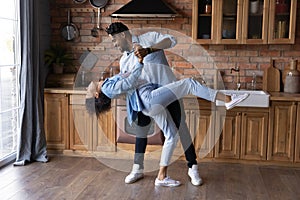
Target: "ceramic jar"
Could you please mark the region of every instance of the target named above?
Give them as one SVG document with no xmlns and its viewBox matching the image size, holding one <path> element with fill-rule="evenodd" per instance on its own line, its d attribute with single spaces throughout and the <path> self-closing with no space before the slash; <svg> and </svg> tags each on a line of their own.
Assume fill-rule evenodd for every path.
<svg viewBox="0 0 300 200">
<path fill-rule="evenodd" d="M 293 93 L 300 93 L 300 73 L 297 69 L 297 60 L 292 60 L 290 63 L 290 69 L 286 70 L 285 69 L 283 76 L 286 77 L 282 80 L 284 80 L 284 92 Z"/>
<path fill-rule="evenodd" d="M 250 1 L 250 13 L 254 14 L 258 13 L 259 9 L 259 2 L 260 4 L 259 0 L 255 0 L 257 1 Z"/>
</svg>

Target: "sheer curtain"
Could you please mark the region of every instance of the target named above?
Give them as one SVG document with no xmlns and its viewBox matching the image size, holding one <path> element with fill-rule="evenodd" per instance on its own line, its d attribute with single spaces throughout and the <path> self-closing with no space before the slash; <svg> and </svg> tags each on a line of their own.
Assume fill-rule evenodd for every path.
<svg viewBox="0 0 300 200">
<path fill-rule="evenodd" d="M 14 165 L 24 165 L 29 162 L 37 161 L 42 162 L 47 162 L 48 158 L 46 148 L 46 143 L 43 120 L 43 92 L 45 83 L 46 71 L 43 64 L 43 60 L 40 52 L 42 52 L 41 47 L 40 20 L 44 18 L 40 15 L 40 2 L 45 1 L 35 0 L 20 0 L 20 7 L 21 39 L 21 58 L 20 81 L 20 131 L 18 141 L 17 156 Z"/>
</svg>

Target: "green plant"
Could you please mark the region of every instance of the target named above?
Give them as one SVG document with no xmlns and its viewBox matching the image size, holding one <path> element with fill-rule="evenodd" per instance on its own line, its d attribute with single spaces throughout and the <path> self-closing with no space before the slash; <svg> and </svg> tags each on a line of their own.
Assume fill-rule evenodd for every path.
<svg viewBox="0 0 300 200">
<path fill-rule="evenodd" d="M 46 66 L 50 66 L 54 63 L 59 64 L 63 63 L 66 64 L 70 63 L 72 59 L 72 55 L 68 53 L 67 52 L 65 48 L 60 45 L 56 44 L 58 45 L 52 45 L 49 49 L 45 51 L 45 62 Z"/>
</svg>

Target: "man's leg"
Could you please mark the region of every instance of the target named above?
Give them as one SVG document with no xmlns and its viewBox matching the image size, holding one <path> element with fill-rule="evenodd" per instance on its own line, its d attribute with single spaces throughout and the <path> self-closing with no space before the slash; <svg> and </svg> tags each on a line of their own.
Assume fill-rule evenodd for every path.
<svg viewBox="0 0 300 200">
<path fill-rule="evenodd" d="M 167 108 L 175 124 L 179 131 L 179 134 L 182 145 L 185 152 L 185 156 L 188 163 L 187 164 L 190 169 L 192 165 L 197 164 L 195 149 L 185 120 L 185 113 L 183 107 L 184 106 L 179 103 L 179 101 L 174 101 L 174 102 L 170 104 Z"/>
<path fill-rule="evenodd" d="M 184 107 L 181 99 L 177 101 L 175 101 L 168 106 L 167 108 L 171 116 L 179 131 L 179 135 L 184 151 L 187 162 L 188 168 L 189 166 L 188 174 L 191 178 L 191 181 L 193 185 L 200 185 L 202 184 L 202 180 L 199 176 L 197 161 L 197 157 L 195 151 L 194 145 L 188 128 L 185 120 L 186 120 L 185 116 Z"/>
<path fill-rule="evenodd" d="M 144 169 L 144 156 L 147 144 L 147 134 L 150 128 L 151 117 L 146 116 L 141 112 L 139 112 L 138 115 L 137 129 L 136 136 L 135 147 L 134 162 L 133 167 L 131 172 L 125 179 L 125 183 L 133 183 L 144 177 L 143 171 Z"/>
</svg>

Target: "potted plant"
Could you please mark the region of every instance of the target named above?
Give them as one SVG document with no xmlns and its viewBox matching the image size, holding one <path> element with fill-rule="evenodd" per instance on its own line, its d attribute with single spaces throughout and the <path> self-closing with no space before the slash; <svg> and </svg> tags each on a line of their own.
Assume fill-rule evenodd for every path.
<svg viewBox="0 0 300 200">
<path fill-rule="evenodd" d="M 52 66 L 53 68 L 53 73 L 58 73 L 56 74 L 63 73 L 63 69 L 64 65 L 69 64 L 72 59 L 72 58 L 71 54 L 68 54 L 65 48 L 57 44 L 56 45 L 52 45 L 49 49 L 45 51 L 45 63 L 47 67 Z"/>
</svg>

